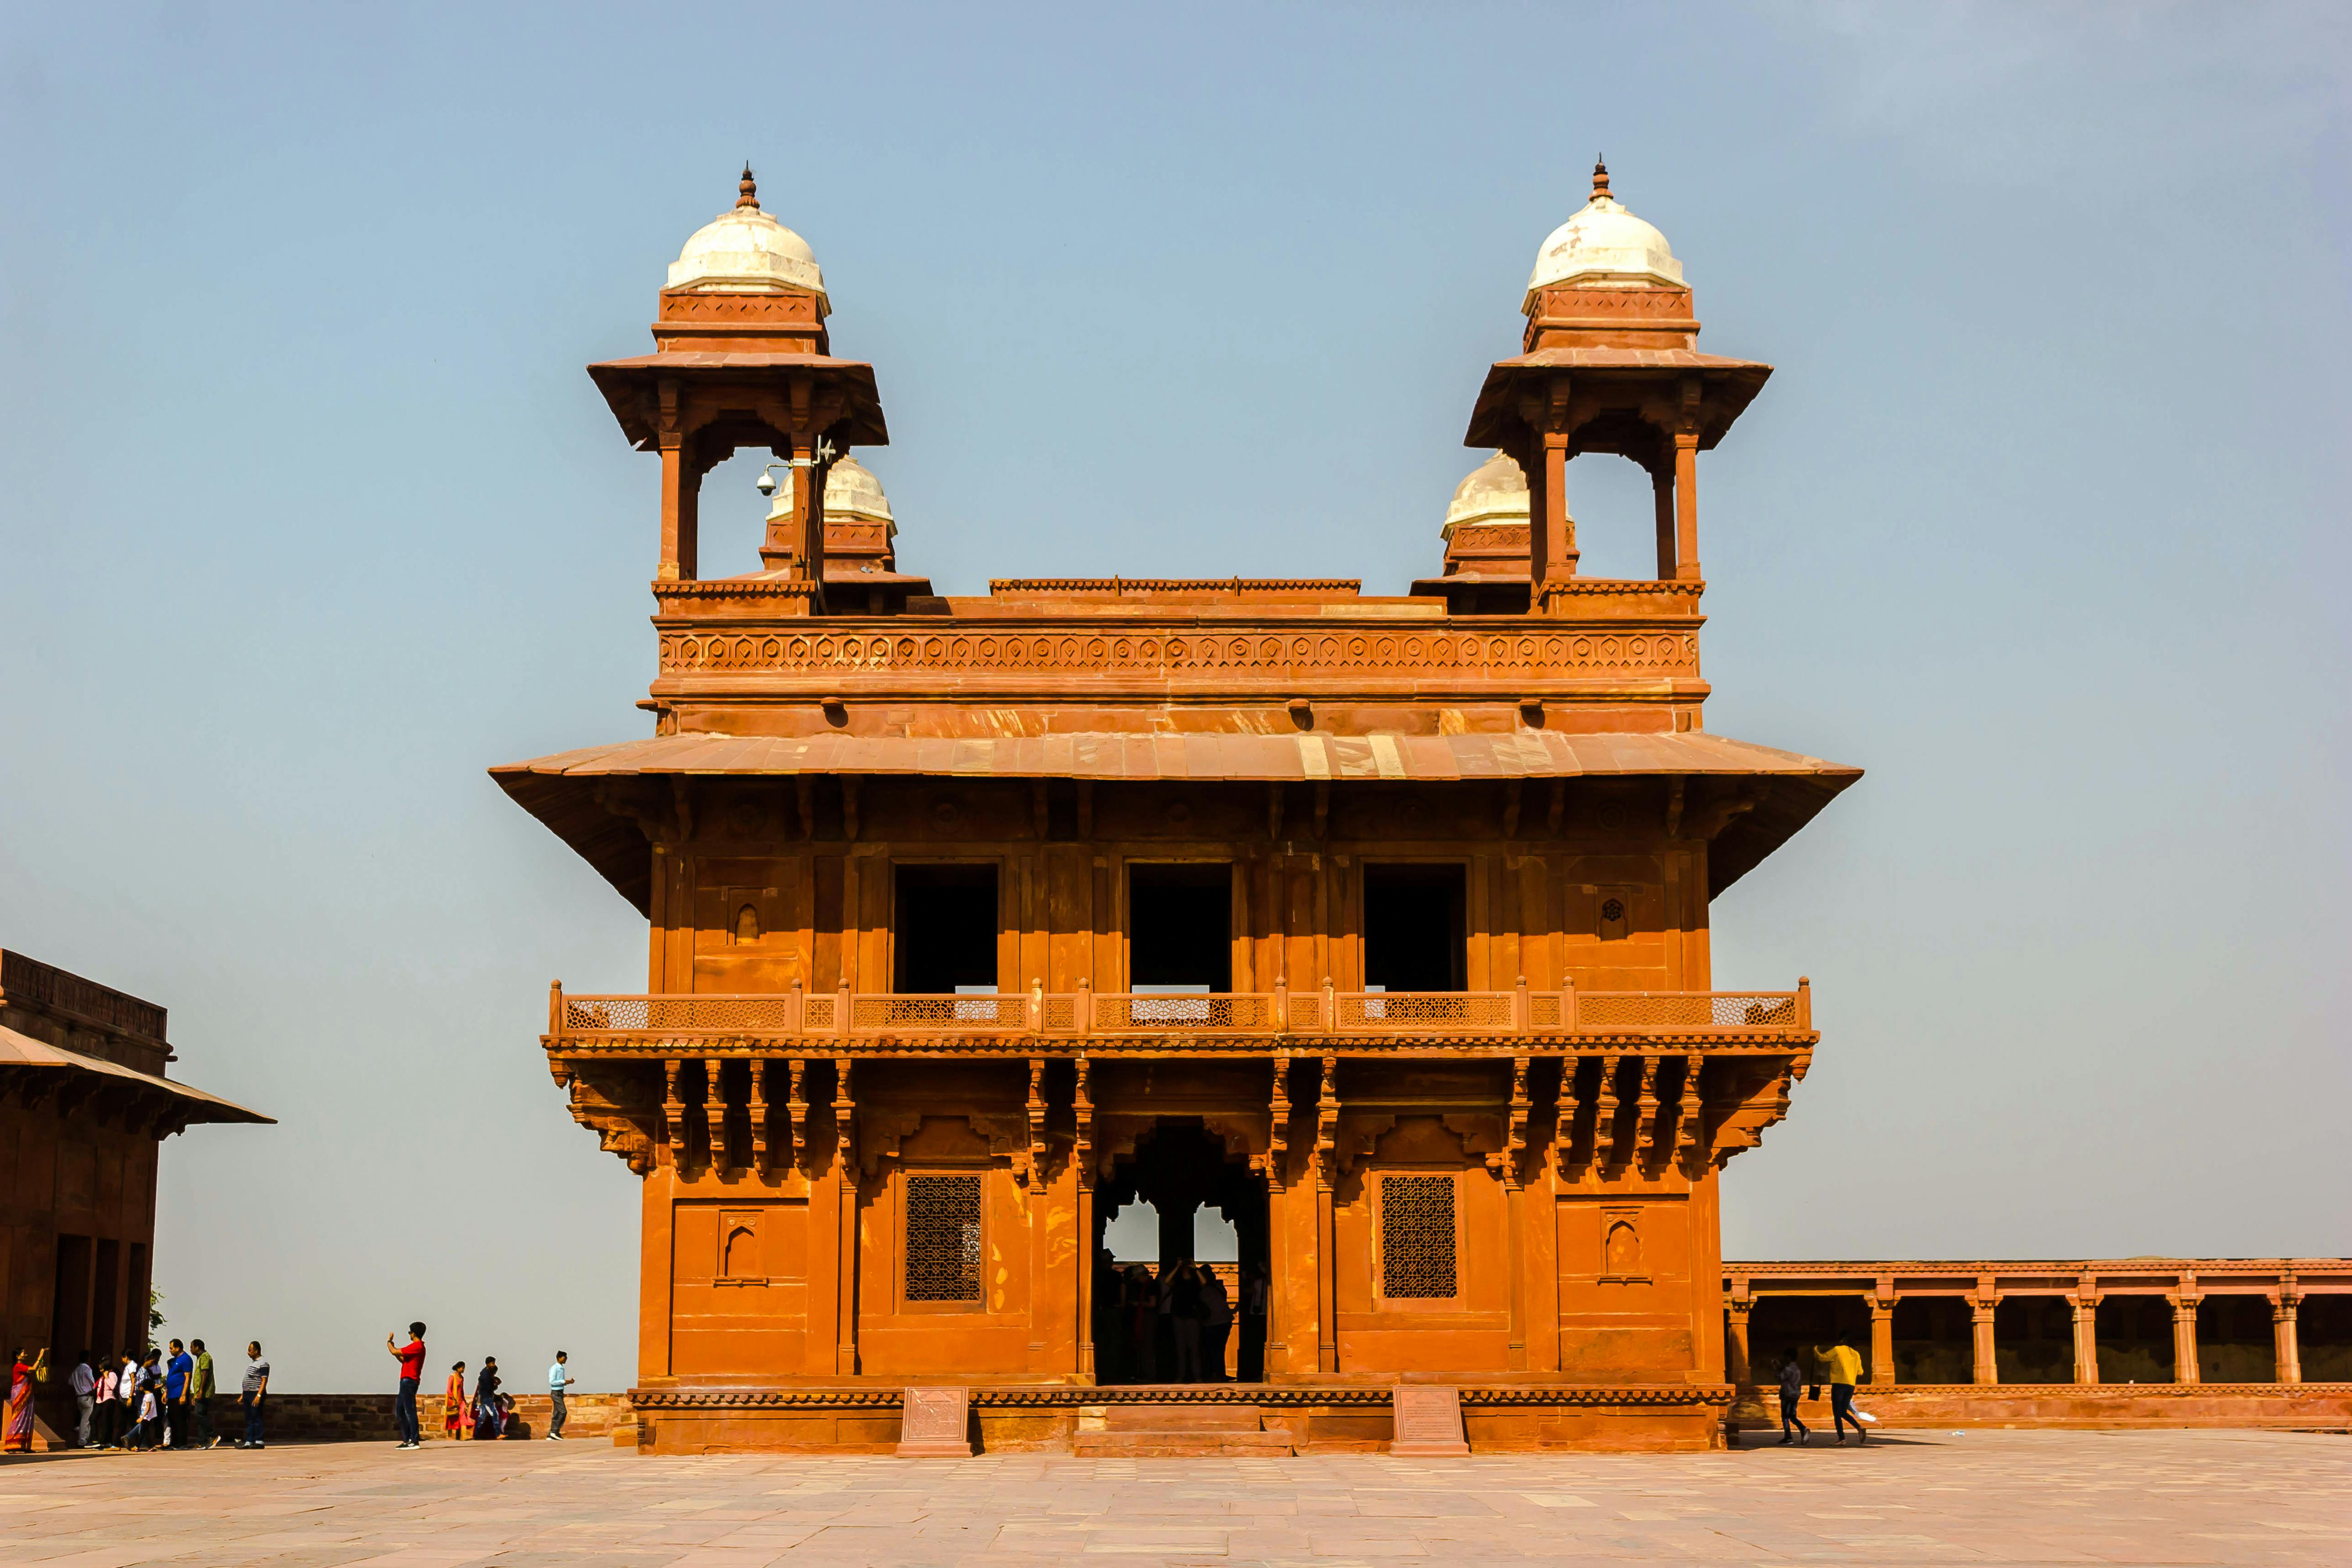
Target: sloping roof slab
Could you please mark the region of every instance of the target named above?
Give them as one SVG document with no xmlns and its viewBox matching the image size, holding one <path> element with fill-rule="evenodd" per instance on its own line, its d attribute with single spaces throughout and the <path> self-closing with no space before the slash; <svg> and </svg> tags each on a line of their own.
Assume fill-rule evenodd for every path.
<svg viewBox="0 0 2352 1568">
<path fill-rule="evenodd" d="M 1710 849 L 1712 891 L 1719 893 L 1788 839 L 1862 773 L 1856 768 L 1697 731 L 1570 733 L 1525 730 L 1507 734 L 1408 735 L 1082 733 L 1014 738 L 824 735 L 772 737 L 688 733 L 581 749 L 489 770 L 502 788 L 592 864 L 644 913 L 651 910 L 648 843 L 633 817 L 607 806 L 612 784 L 645 776 L 927 775 L 943 777 L 1070 778 L 1100 782 L 1441 783 L 1609 776 L 1709 776 L 1756 780 L 1753 808 L 1734 816 Z"/>
</svg>

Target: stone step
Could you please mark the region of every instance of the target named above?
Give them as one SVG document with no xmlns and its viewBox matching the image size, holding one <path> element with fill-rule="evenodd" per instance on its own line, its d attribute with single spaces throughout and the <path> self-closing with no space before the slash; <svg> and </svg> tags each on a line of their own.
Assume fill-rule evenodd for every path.
<svg viewBox="0 0 2352 1568">
<path fill-rule="evenodd" d="M 1112 1431 L 1255 1432 L 1262 1428 L 1260 1411 L 1253 1405 L 1114 1405 L 1108 1406 L 1102 1418 L 1106 1428 Z"/>
<path fill-rule="evenodd" d="M 1291 1457 L 1295 1452 L 1289 1434 L 1277 1432 L 1202 1429 L 1188 1430 L 1159 1430 L 1082 1431 L 1075 1435 L 1072 1452 L 1078 1457 L 1106 1458 Z"/>
</svg>

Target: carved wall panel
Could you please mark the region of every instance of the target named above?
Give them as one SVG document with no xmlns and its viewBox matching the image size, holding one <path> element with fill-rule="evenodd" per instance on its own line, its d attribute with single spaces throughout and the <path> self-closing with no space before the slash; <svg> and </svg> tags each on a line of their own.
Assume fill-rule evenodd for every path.
<svg viewBox="0 0 2352 1568">
<path fill-rule="evenodd" d="M 808 1211 L 805 1202 L 761 1194 L 681 1200 L 672 1207 L 671 1242 L 672 1361 L 678 1376 L 778 1373 L 799 1365 L 807 1323 Z"/>
</svg>

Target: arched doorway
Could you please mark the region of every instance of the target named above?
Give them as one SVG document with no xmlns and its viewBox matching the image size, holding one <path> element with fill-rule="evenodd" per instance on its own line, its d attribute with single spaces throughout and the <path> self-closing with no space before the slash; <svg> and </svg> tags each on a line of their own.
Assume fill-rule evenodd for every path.
<svg viewBox="0 0 2352 1568">
<path fill-rule="evenodd" d="M 1157 1310 L 1164 1295 L 1172 1300 L 1177 1266 L 1193 1261 L 1197 1217 L 1205 1210 L 1215 1210 L 1232 1226 L 1237 1241 L 1237 1262 L 1208 1265 L 1230 1308 L 1228 1326 L 1201 1330 L 1203 1381 L 1234 1381 L 1262 1382 L 1266 1317 L 1246 1308 L 1264 1304 L 1268 1257 L 1268 1201 L 1265 1178 L 1196 1117 L 1161 1118 L 1138 1138 L 1132 1153 L 1118 1157 L 1097 1190 L 1092 1243 L 1095 1275 L 1094 1337 L 1097 1382 L 1105 1384 L 1150 1384 L 1177 1382 L 1173 1314 Z M 1120 1209 L 1137 1202 L 1150 1204 L 1160 1215 L 1158 1256 L 1150 1260 L 1114 1258 L 1104 1242 L 1108 1223 Z"/>
</svg>

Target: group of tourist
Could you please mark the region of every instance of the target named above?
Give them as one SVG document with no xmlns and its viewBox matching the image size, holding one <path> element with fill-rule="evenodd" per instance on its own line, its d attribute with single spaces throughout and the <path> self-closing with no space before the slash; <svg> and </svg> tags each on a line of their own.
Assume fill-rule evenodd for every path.
<svg viewBox="0 0 2352 1568">
<path fill-rule="evenodd" d="M 469 1392 L 465 1361 L 452 1363 L 445 1386 L 441 1413 L 444 1436 L 455 1440 L 494 1440 L 520 1434 L 513 1394 L 505 1392 L 496 1356 L 485 1356 Z M 421 1447 L 417 1395 L 426 1352 L 425 1322 L 411 1322 L 407 1343 L 387 1334 L 386 1348 L 401 1365 L 394 1407 L 400 1449 Z M 568 1367 L 568 1352 L 559 1350 L 548 1372 L 551 1415 L 547 1440 L 562 1440 L 568 1415 L 567 1394 L 575 1379 Z"/>
<path fill-rule="evenodd" d="M 1138 1262 L 1120 1268 L 1106 1258 L 1099 1260 L 1095 1286 L 1094 1321 L 1097 1377 L 1105 1383 L 1196 1383 L 1226 1381 L 1226 1347 L 1239 1320 L 1243 1329 L 1236 1364 L 1240 1382 L 1255 1382 L 1261 1378 L 1267 1283 L 1263 1268 L 1254 1265 L 1241 1273 L 1239 1303 L 1213 1267 L 1190 1260 L 1161 1264 L 1156 1275 L 1151 1266 Z"/>
<path fill-rule="evenodd" d="M 1816 1397 L 1822 1383 L 1827 1383 L 1837 1444 L 1843 1445 L 1846 1426 L 1851 1422 L 1860 1444 L 1867 1441 L 1866 1423 L 1877 1419 L 1856 1407 L 1853 1400 L 1864 1366 L 1858 1351 L 1842 1342 L 1815 1348 L 1807 1353 L 1818 1370 L 1810 1376 L 1795 1350 L 1784 1353 L 1778 1373 L 1778 1392 L 1782 1431 L 1781 1445 L 1805 1446 L 1811 1432 L 1797 1412 L 1810 1384 Z"/>
<path fill-rule="evenodd" d="M 240 1402 L 244 1416 L 244 1436 L 233 1442 L 214 1433 L 211 1406 L 215 1389 L 215 1363 L 203 1340 L 174 1340 L 164 1349 L 149 1346 L 142 1352 L 80 1352 L 66 1379 L 76 1404 L 74 1447 L 104 1450 L 150 1452 L 169 1449 L 263 1447 L 263 1412 L 270 1371 L 257 1341 L 249 1342 Z M 0 1415 L 0 1452 L 29 1452 L 33 1446 L 36 1385 L 48 1380 L 48 1352 L 18 1348 L 13 1355 L 5 1413 Z"/>
</svg>

